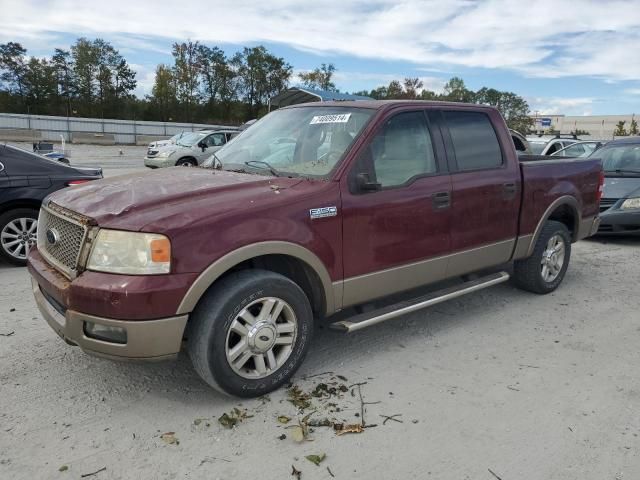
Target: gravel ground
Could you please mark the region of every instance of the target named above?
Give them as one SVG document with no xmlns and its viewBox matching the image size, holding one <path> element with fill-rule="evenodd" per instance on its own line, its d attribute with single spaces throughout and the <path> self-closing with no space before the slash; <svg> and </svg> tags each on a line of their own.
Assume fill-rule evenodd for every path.
<svg viewBox="0 0 640 480">
<path fill-rule="evenodd" d="M 293 382 L 307 393 L 322 383 L 350 386 L 360 382 L 365 403 L 366 424 L 378 424 L 362 432 L 337 436 L 328 427 L 315 427 L 303 443 L 294 442 L 295 429 L 288 428 L 316 408 L 310 420 L 327 419 L 351 424 L 361 422 L 361 406 L 357 386 L 326 398 L 311 398 L 312 406 L 301 413 L 287 399 L 287 390 L 280 390 L 263 399 L 239 401 L 218 395 L 197 377 L 185 355 L 173 363 L 148 364 L 120 363 L 93 358 L 63 343 L 41 319 L 31 295 L 27 270 L 0 266 L 0 479 L 69 479 L 98 471 L 91 479 L 263 478 L 291 479 L 292 465 L 307 479 L 397 479 L 555 479 L 634 480 L 640 478 L 640 382 L 638 266 L 640 262 L 640 239 L 584 241 L 574 246 L 572 262 L 562 287 L 550 296 L 535 296 L 505 284 L 346 336 L 318 328 L 312 349 Z M 134 170 L 145 149 L 125 147 L 125 164 L 113 168 L 109 162 L 120 162 L 119 147 L 101 147 L 106 176 Z M 236 407 L 248 416 L 232 429 L 223 428 L 217 418 Z M 327 454 L 318 467 L 304 457 Z M 278 421 L 279 415 L 293 419 L 286 425 Z M 386 422 L 384 416 L 399 415 Z M 163 440 L 162 433 L 175 432 Z"/>
</svg>

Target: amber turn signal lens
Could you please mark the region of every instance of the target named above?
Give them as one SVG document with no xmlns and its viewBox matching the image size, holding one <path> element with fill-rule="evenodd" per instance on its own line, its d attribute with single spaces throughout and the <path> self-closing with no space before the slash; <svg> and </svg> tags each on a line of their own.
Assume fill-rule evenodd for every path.
<svg viewBox="0 0 640 480">
<path fill-rule="evenodd" d="M 159 239 L 152 240 L 150 245 L 151 249 L 151 258 L 153 262 L 158 263 L 165 263 L 170 261 L 171 254 L 171 250 L 170 241 L 165 238 Z"/>
</svg>

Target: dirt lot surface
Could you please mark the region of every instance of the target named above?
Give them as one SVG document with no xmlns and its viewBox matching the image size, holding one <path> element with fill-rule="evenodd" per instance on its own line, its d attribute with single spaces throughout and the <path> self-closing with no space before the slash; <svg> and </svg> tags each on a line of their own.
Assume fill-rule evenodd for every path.
<svg viewBox="0 0 640 480">
<path fill-rule="evenodd" d="M 303 413 L 289 401 L 290 391 L 283 389 L 261 399 L 240 401 L 218 395 L 199 379 L 185 356 L 173 363 L 149 364 L 116 363 L 91 357 L 63 343 L 41 319 L 31 295 L 27 270 L 0 265 L 0 479 L 74 479 L 98 471 L 89 479 L 292 479 L 292 466 L 302 472 L 301 479 L 434 479 L 513 480 L 518 479 L 635 480 L 640 478 L 640 348 L 640 296 L 638 292 L 640 240 L 587 240 L 574 246 L 572 262 L 563 285 L 555 294 L 538 297 L 505 284 L 346 336 L 319 328 L 308 358 L 292 382 L 307 394 L 317 389 Z M 298 421 L 316 409 L 306 422 L 356 424 L 362 421 L 360 392 L 365 403 L 364 420 L 372 426 L 359 433 L 336 435 L 330 426 L 311 427 L 307 440 L 297 443 Z M 127 160 L 115 167 L 105 165 L 106 176 L 134 170 L 139 157 L 127 149 Z M 217 420 L 224 414 L 243 417 L 229 430 Z M 118 147 L 113 151 L 102 162 L 119 163 Z M 327 454 L 318 467 L 305 456 Z M 292 395 L 301 406 L 305 395 Z"/>
</svg>

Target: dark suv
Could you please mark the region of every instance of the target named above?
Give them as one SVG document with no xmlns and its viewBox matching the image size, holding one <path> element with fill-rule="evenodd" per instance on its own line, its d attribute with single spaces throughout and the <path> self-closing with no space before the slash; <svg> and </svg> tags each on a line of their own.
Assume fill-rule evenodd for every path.
<svg viewBox="0 0 640 480">
<path fill-rule="evenodd" d="M 26 266 L 27 251 L 30 245 L 35 245 L 38 213 L 43 199 L 54 191 L 91 180 L 102 178 L 102 169 L 72 167 L 13 146 L 4 144 L 0 146 L 0 257 L 15 265 Z"/>
</svg>

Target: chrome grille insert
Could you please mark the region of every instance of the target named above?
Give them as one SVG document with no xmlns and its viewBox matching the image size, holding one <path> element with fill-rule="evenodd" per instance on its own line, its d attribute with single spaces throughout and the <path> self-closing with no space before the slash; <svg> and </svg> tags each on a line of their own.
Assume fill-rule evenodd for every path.
<svg viewBox="0 0 640 480">
<path fill-rule="evenodd" d="M 607 210 L 612 207 L 612 206 L 618 202 L 618 199 L 606 198 L 602 198 L 600 201 L 600 212 L 603 212 Z"/>
<path fill-rule="evenodd" d="M 77 277 L 82 249 L 89 229 L 87 224 L 79 221 L 80 217 L 71 212 L 67 212 L 51 204 L 41 207 L 38 223 L 37 249 L 43 257 L 64 275 L 71 279 Z"/>
</svg>

